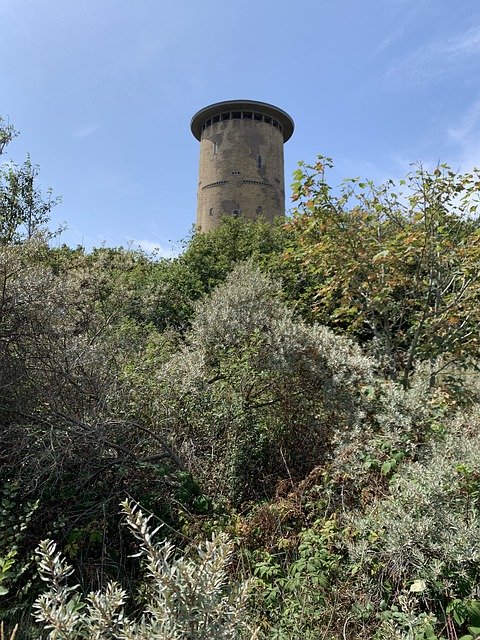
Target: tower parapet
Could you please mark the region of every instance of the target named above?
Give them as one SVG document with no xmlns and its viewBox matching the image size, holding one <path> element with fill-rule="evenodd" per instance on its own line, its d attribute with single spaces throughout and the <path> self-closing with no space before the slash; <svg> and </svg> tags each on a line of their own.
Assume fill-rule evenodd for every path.
<svg viewBox="0 0 480 640">
<path fill-rule="evenodd" d="M 253 220 L 262 219 L 269 221 L 285 214 L 285 201 L 283 145 L 292 135 L 295 123 L 288 114 L 275 106 L 261 102 L 246 100 L 235 100 L 215 103 L 197 112 L 191 120 L 191 132 L 200 142 L 200 157 L 196 224 L 199 231 L 205 232 L 217 227 L 223 215 L 240 216 Z"/>
</svg>

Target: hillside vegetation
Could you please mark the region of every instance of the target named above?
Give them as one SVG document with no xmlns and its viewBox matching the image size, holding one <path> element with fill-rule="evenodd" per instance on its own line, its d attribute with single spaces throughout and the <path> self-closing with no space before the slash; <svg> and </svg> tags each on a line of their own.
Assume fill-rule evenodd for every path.
<svg viewBox="0 0 480 640">
<path fill-rule="evenodd" d="M 326 182 L 330 160 L 321 157 L 313 166 L 301 164 L 294 177 L 293 196 L 297 209 L 286 224 L 269 225 L 228 218 L 209 235 L 192 235 L 179 258 L 159 259 L 131 249 L 51 247 L 48 220 L 55 198 L 38 192 L 35 165 L 3 165 L 0 181 L 0 610 L 5 638 L 100 639 L 282 639 L 470 640 L 480 636 L 480 426 L 479 396 L 480 278 L 479 173 L 457 174 L 444 164 L 430 171 L 418 166 L 397 185 L 349 179 L 335 189 Z M 10 140 L 16 132 L 3 126 L 3 136 Z"/>
</svg>

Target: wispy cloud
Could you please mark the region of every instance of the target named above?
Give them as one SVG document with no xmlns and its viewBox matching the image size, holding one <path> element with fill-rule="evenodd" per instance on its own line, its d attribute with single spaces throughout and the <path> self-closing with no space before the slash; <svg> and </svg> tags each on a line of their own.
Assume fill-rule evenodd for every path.
<svg viewBox="0 0 480 640">
<path fill-rule="evenodd" d="M 464 111 L 454 117 L 450 117 L 448 124 L 443 123 L 436 123 L 430 130 L 426 131 L 423 137 L 419 137 L 415 145 L 407 149 L 400 147 L 390 154 L 390 158 L 402 173 L 412 170 L 412 164 L 421 163 L 427 170 L 432 170 L 441 162 L 446 162 L 455 170 L 459 170 L 463 172 L 469 171 L 474 167 L 480 167 L 480 97 L 476 98 Z"/>
<path fill-rule="evenodd" d="M 472 139 L 472 134 L 476 133 L 478 137 L 478 127 L 480 116 L 480 99 L 473 104 L 463 116 L 456 127 L 451 127 L 448 131 L 449 138 L 453 141 L 463 145 L 468 143 Z"/>
<path fill-rule="evenodd" d="M 457 148 L 458 158 L 458 162 L 463 170 L 468 170 L 475 166 L 480 166 L 480 98 L 473 103 L 459 119 L 455 125 L 449 128 L 447 132 L 449 141 Z"/>
<path fill-rule="evenodd" d="M 397 60 L 387 72 L 387 77 L 394 85 L 427 85 L 439 77 L 449 73 L 468 69 L 470 73 L 477 73 L 480 62 L 480 27 L 475 27 L 463 33 L 451 38 L 439 39 L 428 42 Z"/>
<path fill-rule="evenodd" d="M 94 133 L 99 129 L 99 125 L 96 123 L 89 123 L 91 124 L 82 125 L 77 127 L 73 130 L 72 134 L 74 138 L 82 139 L 88 137 Z"/>
<path fill-rule="evenodd" d="M 377 56 L 387 49 L 396 41 L 403 35 L 406 29 L 406 24 L 402 24 L 382 39 L 374 48 L 371 54 L 372 58 Z"/>
</svg>

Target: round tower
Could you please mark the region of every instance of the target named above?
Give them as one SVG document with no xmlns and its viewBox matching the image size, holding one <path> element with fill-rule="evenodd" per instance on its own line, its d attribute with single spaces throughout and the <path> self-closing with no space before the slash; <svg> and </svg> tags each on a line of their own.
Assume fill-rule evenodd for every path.
<svg viewBox="0 0 480 640">
<path fill-rule="evenodd" d="M 294 122 L 288 114 L 275 106 L 262 102 L 247 100 L 235 100 L 216 103 L 206 107 L 196 113 L 191 120 L 191 131 L 200 143 L 200 157 L 196 224 L 199 231 L 205 232 L 217 227 L 223 215 L 240 216 L 253 220 L 260 219 L 270 221 L 285 214 L 285 202 L 283 145 L 293 134 Z"/>
</svg>

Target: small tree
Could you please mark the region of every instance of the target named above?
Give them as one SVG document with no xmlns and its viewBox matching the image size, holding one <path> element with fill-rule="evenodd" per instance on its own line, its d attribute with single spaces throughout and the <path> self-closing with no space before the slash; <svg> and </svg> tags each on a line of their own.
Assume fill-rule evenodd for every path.
<svg viewBox="0 0 480 640">
<path fill-rule="evenodd" d="M 5 146 L 9 144 L 9 142 L 19 133 L 15 129 L 13 125 L 5 123 L 4 119 L 0 115 L 0 155 L 3 153 Z"/>
<path fill-rule="evenodd" d="M 284 271 L 290 294 L 305 313 L 315 320 L 356 335 L 383 361 L 385 370 L 392 379 L 399 379 L 407 388 L 417 359 L 431 363 L 431 385 L 439 372 L 450 365 L 467 365 L 478 353 L 480 320 L 478 266 L 480 254 L 480 228 L 477 210 L 480 184 L 480 171 L 459 175 L 443 164 L 430 173 L 421 166 L 401 180 L 397 190 L 392 180 L 381 186 L 355 178 L 344 181 L 336 195 L 327 183 L 325 173 L 332 165 L 330 159 L 320 158 L 315 165 L 303 165 L 295 172 L 294 197 L 299 207 L 288 227 L 292 247 L 284 253 Z"/>
<path fill-rule="evenodd" d="M 39 173 L 39 166 L 32 164 L 29 155 L 26 160 L 21 166 L 11 163 L 6 165 L 0 169 L 0 244 L 6 244 L 17 243 L 30 238 L 35 234 L 44 229 L 50 218 L 50 213 L 53 207 L 60 202 L 59 197 L 54 197 L 52 190 L 48 189 L 46 198 L 43 197 L 40 189 L 36 183 Z"/>
</svg>

